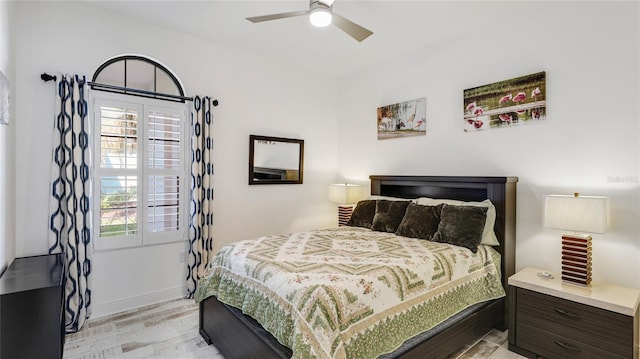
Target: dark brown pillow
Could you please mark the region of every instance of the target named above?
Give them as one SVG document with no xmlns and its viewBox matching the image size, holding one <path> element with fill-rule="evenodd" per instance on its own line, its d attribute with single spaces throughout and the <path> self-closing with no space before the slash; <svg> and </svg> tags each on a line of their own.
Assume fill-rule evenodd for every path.
<svg viewBox="0 0 640 359">
<path fill-rule="evenodd" d="M 434 206 L 420 205 L 414 203 L 410 203 L 407 208 L 404 216 L 395 234 L 406 237 L 425 239 L 428 240 L 432 240 L 433 236 L 438 229 L 443 204 Z"/>
<path fill-rule="evenodd" d="M 363 200 L 358 202 L 352 213 L 351 217 L 346 225 L 349 226 L 369 228 L 370 229 L 372 224 L 376 209 L 376 200 Z"/>
<path fill-rule="evenodd" d="M 488 208 L 484 207 L 448 205 L 444 204 L 442 209 L 440 222 L 437 231 L 433 237 L 433 241 L 447 243 L 468 248 L 475 254 L 477 251 L 477 247 L 481 240 L 486 219 L 486 215 Z"/>
<path fill-rule="evenodd" d="M 371 229 L 377 231 L 395 233 L 404 216 L 407 207 L 410 202 L 408 201 L 400 201 L 378 200 L 376 204 L 376 209 L 372 224 Z"/>
</svg>

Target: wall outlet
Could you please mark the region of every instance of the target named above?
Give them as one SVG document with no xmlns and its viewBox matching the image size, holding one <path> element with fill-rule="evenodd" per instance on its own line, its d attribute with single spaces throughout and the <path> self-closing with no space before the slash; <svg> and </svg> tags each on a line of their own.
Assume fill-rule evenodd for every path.
<svg viewBox="0 0 640 359">
<path fill-rule="evenodd" d="M 185 262 L 186 260 L 186 253 L 185 251 L 182 251 L 178 252 L 178 262 L 181 263 Z"/>
</svg>

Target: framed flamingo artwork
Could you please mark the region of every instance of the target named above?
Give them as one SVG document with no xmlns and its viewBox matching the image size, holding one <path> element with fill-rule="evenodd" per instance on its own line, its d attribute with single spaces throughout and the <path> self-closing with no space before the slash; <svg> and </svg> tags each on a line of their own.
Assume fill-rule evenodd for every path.
<svg viewBox="0 0 640 359">
<path fill-rule="evenodd" d="M 536 73 L 486 85 L 464 90 L 464 131 L 466 132 L 498 128 L 504 128 L 542 121 L 546 118 L 546 72 Z"/>
<path fill-rule="evenodd" d="M 381 107 L 377 107 L 378 140 L 385 139 L 405 137 L 426 135 L 426 99 L 425 97 Z"/>
</svg>

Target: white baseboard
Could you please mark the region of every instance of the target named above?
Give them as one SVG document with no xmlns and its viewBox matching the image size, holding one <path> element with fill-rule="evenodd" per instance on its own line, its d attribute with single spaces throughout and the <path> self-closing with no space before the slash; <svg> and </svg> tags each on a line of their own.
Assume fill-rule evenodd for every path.
<svg viewBox="0 0 640 359">
<path fill-rule="evenodd" d="M 90 319 L 94 319 L 121 312 L 161 302 L 185 297 L 186 293 L 186 287 L 182 286 L 171 288 L 162 291 L 145 294 L 101 304 L 93 304 L 91 307 L 91 314 Z"/>
</svg>

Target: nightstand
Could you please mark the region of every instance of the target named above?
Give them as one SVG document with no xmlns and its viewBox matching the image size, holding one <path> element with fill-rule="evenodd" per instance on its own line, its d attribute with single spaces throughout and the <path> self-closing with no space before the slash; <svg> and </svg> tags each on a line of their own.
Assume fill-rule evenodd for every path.
<svg viewBox="0 0 640 359">
<path fill-rule="evenodd" d="M 537 274 L 544 271 L 533 268 L 526 268 L 508 278 L 509 290 L 509 350 L 530 358 L 544 357 L 545 359 L 586 358 L 639 358 L 638 339 L 639 334 L 638 307 L 640 299 L 640 290 L 632 289 L 605 283 L 593 281 L 590 287 L 582 287 L 563 283 L 557 273 L 553 279 L 541 278 Z"/>
</svg>

